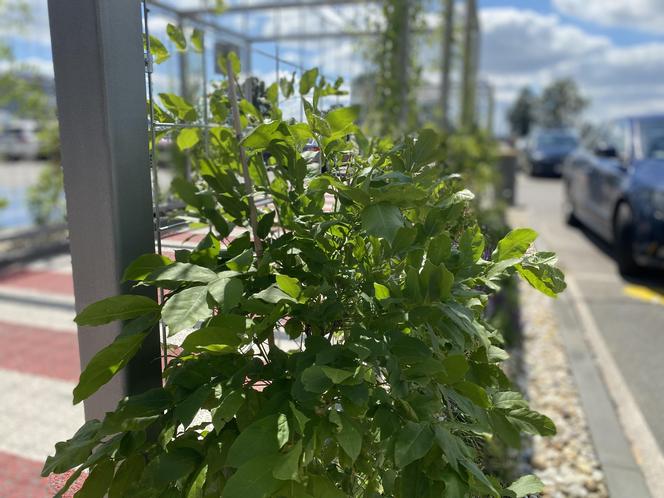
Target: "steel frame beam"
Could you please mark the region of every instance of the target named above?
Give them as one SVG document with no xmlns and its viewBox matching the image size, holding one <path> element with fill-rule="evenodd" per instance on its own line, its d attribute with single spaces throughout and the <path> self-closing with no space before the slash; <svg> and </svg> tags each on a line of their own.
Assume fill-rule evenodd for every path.
<svg viewBox="0 0 664 498">
<path fill-rule="evenodd" d="M 125 267 L 139 255 L 154 252 L 155 242 L 146 114 L 145 67 L 142 39 L 140 0 L 48 0 L 57 99 L 76 306 L 77 312 L 98 299 L 135 291 L 120 283 Z M 161 364 L 159 335 L 156 327 L 132 362 L 110 382 L 85 402 L 86 419 L 102 418 L 106 412 L 114 409 L 121 398 L 161 385 Z M 78 337 L 81 366 L 85 366 L 98 351 L 114 340 L 122 328 L 118 322 L 96 328 L 78 327 Z M 145 294 L 156 298 L 156 292 L 144 290 Z"/>
<path fill-rule="evenodd" d="M 244 5 L 230 5 L 218 14 L 214 8 L 196 9 L 186 10 L 181 13 L 190 15 L 213 14 L 221 15 L 241 13 L 255 11 L 260 11 L 275 10 L 306 7 L 307 8 L 319 8 L 333 6 L 358 4 L 379 3 L 380 0 L 307 0 L 302 1 L 292 0 L 287 0 L 279 2 L 262 2 Z"/>
</svg>

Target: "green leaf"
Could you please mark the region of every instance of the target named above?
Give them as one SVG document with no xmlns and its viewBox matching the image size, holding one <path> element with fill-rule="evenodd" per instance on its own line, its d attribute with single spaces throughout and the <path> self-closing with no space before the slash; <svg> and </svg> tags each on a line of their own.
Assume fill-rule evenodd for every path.
<svg viewBox="0 0 664 498">
<path fill-rule="evenodd" d="M 446 383 L 453 384 L 462 380 L 469 369 L 468 361 L 464 355 L 451 355 L 442 360 L 442 362 L 446 372 Z"/>
<path fill-rule="evenodd" d="M 204 486 L 206 481 L 208 466 L 206 465 L 200 469 L 191 483 L 186 493 L 185 498 L 204 498 Z"/>
<path fill-rule="evenodd" d="M 204 48 L 204 31 L 198 28 L 195 28 L 191 36 L 191 41 L 195 51 L 201 53 L 203 52 Z"/>
<path fill-rule="evenodd" d="M 221 495 L 222 498 L 269 498 L 282 486 L 282 482 L 273 476 L 273 471 L 279 459 L 279 454 L 261 454 L 257 451 L 257 457 L 247 461 L 228 479 Z"/>
<path fill-rule="evenodd" d="M 175 406 L 174 416 L 182 425 L 185 430 L 187 429 L 200 409 L 209 396 L 210 394 L 210 387 L 207 385 L 203 385 Z"/>
<path fill-rule="evenodd" d="M 353 376 L 354 374 L 353 372 L 326 366 L 321 366 L 320 368 L 324 375 L 328 377 L 334 384 L 340 384 Z"/>
<path fill-rule="evenodd" d="M 163 266 L 156 269 L 147 276 L 146 280 L 158 287 L 172 288 L 176 288 L 184 284 L 201 283 L 205 284 L 217 280 L 217 274 L 213 271 L 204 267 L 188 263 L 176 262 L 167 266 Z"/>
<path fill-rule="evenodd" d="M 467 381 L 463 381 L 454 385 L 454 389 L 469 399 L 478 406 L 482 408 L 488 408 L 490 404 L 488 396 L 485 390 L 478 385 Z"/>
<path fill-rule="evenodd" d="M 312 365 L 304 370 L 301 375 L 301 381 L 305 389 L 308 391 L 316 393 L 322 393 L 331 387 L 333 384 L 329 377 L 325 374 L 320 366 L 316 365 Z"/>
<path fill-rule="evenodd" d="M 247 249 L 241 253 L 233 258 L 226 262 L 226 266 L 231 270 L 236 271 L 241 273 L 247 271 L 251 266 L 253 262 L 254 256 L 252 249 Z"/>
<path fill-rule="evenodd" d="M 193 106 L 180 96 L 170 93 L 160 93 L 159 97 L 164 106 L 168 110 L 182 120 L 189 121 L 194 121 L 197 117 L 197 113 Z"/>
<path fill-rule="evenodd" d="M 292 140 L 288 126 L 283 121 L 273 121 L 269 123 L 263 123 L 258 126 L 241 141 L 242 145 L 248 149 L 261 150 L 266 148 L 274 141 L 288 141 Z"/>
<path fill-rule="evenodd" d="M 203 199 L 197 196 L 198 191 L 192 183 L 180 177 L 175 177 L 171 183 L 171 188 L 185 203 L 198 209 L 203 208 L 202 200 Z"/>
<path fill-rule="evenodd" d="M 276 275 L 276 283 L 280 290 L 281 290 L 291 297 L 295 299 L 299 298 L 302 292 L 298 279 L 284 275 L 278 274 L 280 275 Z"/>
<path fill-rule="evenodd" d="M 167 26 L 167 34 L 170 39 L 176 46 L 179 51 L 183 51 L 186 50 L 187 42 L 182 29 L 170 23 Z"/>
<path fill-rule="evenodd" d="M 209 284 L 208 289 L 209 294 L 220 307 L 222 313 L 228 313 L 236 307 L 240 302 L 242 298 L 244 290 L 244 286 L 241 280 L 236 278 L 220 278 Z"/>
<path fill-rule="evenodd" d="M 492 260 L 497 262 L 517 258 L 522 258 L 531 245 L 537 237 L 537 233 L 533 230 L 525 228 L 518 228 L 509 232 L 498 244 L 492 255 Z"/>
<path fill-rule="evenodd" d="M 277 437 L 278 420 L 279 416 L 275 414 L 267 416 L 256 421 L 251 424 L 242 431 L 235 440 L 229 449 L 226 465 L 238 468 L 248 462 L 257 455 L 267 455 L 279 453 L 279 443 Z"/>
<path fill-rule="evenodd" d="M 241 63 L 239 58 L 237 54 L 233 51 L 231 51 L 228 55 L 228 59 L 230 60 L 232 69 L 235 75 L 239 75 L 241 71 Z"/>
<path fill-rule="evenodd" d="M 523 430 L 532 434 L 538 434 L 542 436 L 552 436 L 556 434 L 556 427 L 552 420 L 544 415 L 526 408 L 520 408 L 510 411 L 507 415 L 508 419 L 519 424 L 522 429 Z"/>
<path fill-rule="evenodd" d="M 385 286 L 381 284 L 377 283 L 373 284 L 376 299 L 380 300 L 384 300 L 389 298 L 390 297 L 390 293 L 389 289 Z"/>
<path fill-rule="evenodd" d="M 313 68 L 303 73 L 300 79 L 299 91 L 301 95 L 307 95 L 314 86 L 318 77 L 318 68 Z"/>
<path fill-rule="evenodd" d="M 285 454 L 280 457 L 273 469 L 273 475 L 276 479 L 283 480 L 298 480 L 299 476 L 299 464 L 302 451 L 302 441 L 300 440 Z"/>
<path fill-rule="evenodd" d="M 252 296 L 253 299 L 257 299 L 271 304 L 276 304 L 283 301 L 296 302 L 296 300 L 282 290 L 275 284 L 257 293 Z"/>
<path fill-rule="evenodd" d="M 143 315 L 155 312 L 159 310 L 159 304 L 154 300 L 150 298 L 138 295 L 121 295 L 101 300 L 88 306 L 76 316 L 75 321 L 79 326 L 97 326 L 119 320 L 128 320 Z"/>
<path fill-rule="evenodd" d="M 299 429 L 299 434 L 303 434 L 307 423 L 310 419 L 305 415 L 296 407 L 292 401 L 289 401 L 289 405 L 297 423 L 296 429 Z"/>
<path fill-rule="evenodd" d="M 159 64 L 163 63 L 171 57 L 168 51 L 161 41 L 157 38 L 151 35 L 149 36 L 150 44 L 150 52 L 153 58 L 154 63 Z"/>
<path fill-rule="evenodd" d="M 411 463 L 424 457 L 432 447 L 434 439 L 434 432 L 428 424 L 408 421 L 398 434 L 395 442 L 394 455 L 395 463 L 398 468 L 403 468 Z"/>
<path fill-rule="evenodd" d="M 222 317 L 227 323 L 222 327 L 215 326 L 211 327 L 204 327 L 197 330 L 188 335 L 182 343 L 182 349 L 191 352 L 204 350 L 213 353 L 222 354 L 235 353 L 242 342 L 238 334 L 244 333 L 246 317 L 234 315 L 227 315 Z"/>
<path fill-rule="evenodd" d="M 537 494 L 544 491 L 544 485 L 538 477 L 533 475 L 528 475 L 520 478 L 509 486 L 507 489 L 513 492 L 516 498 L 524 498 L 531 494 Z"/>
<path fill-rule="evenodd" d="M 226 423 L 233 419 L 245 401 L 245 395 L 242 391 L 236 390 L 238 391 L 232 391 L 222 399 L 221 403 L 214 411 L 212 421 L 216 431 L 218 433 L 222 430 Z"/>
<path fill-rule="evenodd" d="M 150 463 L 146 469 L 146 473 L 151 477 L 156 486 L 163 486 L 189 475 L 194 471 L 199 461 L 198 453 L 191 449 L 176 447 L 165 453 L 159 455 Z"/>
<path fill-rule="evenodd" d="M 189 288 L 169 297 L 162 309 L 162 320 L 169 328 L 169 335 L 172 335 L 186 328 L 193 326 L 199 321 L 207 318 L 212 315 L 212 311 L 209 307 L 207 301 L 207 287 L 203 286 Z"/>
<path fill-rule="evenodd" d="M 478 466 L 471 460 L 467 459 L 461 461 L 463 465 L 480 484 L 489 492 L 496 498 L 500 498 L 500 494 L 493 484 L 488 480 L 486 476 Z"/>
<path fill-rule="evenodd" d="M 326 477 L 318 475 L 310 475 L 309 480 L 311 484 L 312 494 L 315 498 L 347 498 L 349 497 L 340 490 Z"/>
<path fill-rule="evenodd" d="M 347 127 L 355 122 L 359 116 L 360 109 L 359 106 L 352 106 L 350 107 L 345 107 L 332 110 L 327 114 L 325 118 L 334 132 L 338 132 L 346 130 Z"/>
<path fill-rule="evenodd" d="M 123 276 L 123 281 L 142 281 L 152 272 L 158 268 L 171 264 L 173 261 L 167 257 L 157 254 L 144 254 L 133 261 L 126 269 Z"/>
<path fill-rule="evenodd" d="M 283 414 L 279 414 L 277 424 L 277 439 L 279 448 L 283 448 L 289 441 L 290 433 L 287 416 Z"/>
<path fill-rule="evenodd" d="M 145 460 L 141 454 L 133 454 L 121 463 L 117 470 L 109 491 L 108 498 L 123 498 L 128 495 L 127 490 L 139 480 L 145 467 Z"/>
<path fill-rule="evenodd" d="M 144 333 L 117 337 L 110 345 L 97 352 L 88 363 L 80 376 L 79 381 L 73 392 L 74 399 L 73 401 L 75 405 L 86 399 L 93 394 L 102 386 L 112 379 L 115 374 L 125 366 L 131 358 L 133 358 L 140 348 L 148 333 Z"/>
<path fill-rule="evenodd" d="M 178 134 L 176 142 L 178 147 L 181 151 L 185 151 L 193 147 L 200 142 L 200 134 L 198 129 L 192 128 L 186 128 L 181 130 Z"/>
<path fill-rule="evenodd" d="M 259 221 L 257 227 L 257 233 L 259 238 L 263 239 L 267 237 L 270 233 L 273 226 L 276 213 L 275 211 L 269 211 L 262 216 Z"/>
<path fill-rule="evenodd" d="M 41 472 L 41 477 L 48 477 L 51 473 L 61 474 L 80 465 L 87 460 L 93 449 L 97 446 L 103 435 L 100 431 L 102 423 L 97 420 L 90 420 L 85 422 L 72 438 L 64 442 L 60 442 L 55 445 L 56 453 L 52 456 L 48 456 Z"/>
<path fill-rule="evenodd" d="M 404 226 L 404 220 L 398 207 L 388 204 L 380 203 L 369 206 L 362 211 L 362 225 L 365 231 L 371 235 L 386 239 L 389 243 L 393 242 L 395 236 L 400 228 Z"/>
<path fill-rule="evenodd" d="M 450 465 L 455 471 L 459 471 L 459 462 L 472 457 L 464 442 L 459 438 L 451 433 L 441 424 L 437 424 L 434 429 L 435 439 L 438 445 L 446 457 Z"/>
<path fill-rule="evenodd" d="M 555 297 L 560 293 L 565 290 L 566 286 L 564 275 L 561 271 L 552 264 L 544 263 L 531 262 L 530 258 L 526 258 L 522 264 L 516 265 L 517 272 L 533 287 L 549 297 Z"/>
<path fill-rule="evenodd" d="M 94 467 L 84 482 L 83 487 L 75 494 L 76 498 L 103 498 L 106 494 L 113 479 L 115 471 L 115 465 L 113 460 L 105 460 Z"/>
<path fill-rule="evenodd" d="M 162 414 L 166 410 L 172 407 L 173 400 L 169 392 L 162 388 L 154 388 L 140 394 L 127 397 L 120 401 L 116 410 L 107 414 L 104 420 L 104 432 L 111 433 L 123 431 L 144 430 Z"/>
<path fill-rule="evenodd" d="M 338 415 L 342 425 L 335 434 L 335 438 L 345 453 L 350 457 L 353 462 L 359 457 L 362 446 L 362 433 L 353 420 L 341 411 Z"/>
</svg>

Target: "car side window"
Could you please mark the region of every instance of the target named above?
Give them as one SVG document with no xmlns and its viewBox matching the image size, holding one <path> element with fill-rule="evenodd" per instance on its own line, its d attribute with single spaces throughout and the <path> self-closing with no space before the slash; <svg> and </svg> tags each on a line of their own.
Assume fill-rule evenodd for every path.
<svg viewBox="0 0 664 498">
<path fill-rule="evenodd" d="M 618 157 L 625 157 L 626 153 L 625 127 L 623 122 L 615 122 L 611 123 L 607 129 L 607 139 L 608 145 L 612 146 L 615 150 Z"/>
</svg>

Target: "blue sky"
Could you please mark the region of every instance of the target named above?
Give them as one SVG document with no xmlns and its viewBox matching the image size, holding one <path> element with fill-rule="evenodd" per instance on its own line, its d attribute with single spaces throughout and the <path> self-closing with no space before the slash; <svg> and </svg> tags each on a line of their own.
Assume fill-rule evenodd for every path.
<svg viewBox="0 0 664 498">
<path fill-rule="evenodd" d="M 554 79 L 561 77 L 573 77 L 578 83 L 583 93 L 593 101 L 585 118 L 594 121 L 629 114 L 658 111 L 664 112 L 664 0 L 479 0 L 482 35 L 481 76 L 495 87 L 497 100 L 496 124 L 500 132 L 505 128 L 504 112 L 524 85 L 537 91 Z M 364 71 L 367 67 L 353 41 L 342 39 L 331 41 L 310 42 L 307 46 L 291 43 L 281 45 L 281 56 L 308 66 L 320 65 L 328 75 L 351 77 Z M 326 9 L 321 15 L 303 15 L 293 10 L 285 10 L 270 22 L 264 17 L 228 19 L 228 23 L 239 30 L 265 31 L 278 29 L 284 32 L 308 29 L 347 28 L 363 16 L 356 5 Z M 14 35 L 16 42 L 14 46 L 17 57 L 32 64 L 46 74 L 52 74 L 46 5 L 46 0 L 29 0 L 34 14 L 34 22 Z M 254 68 L 257 75 L 268 80 L 275 78 L 274 62 L 265 57 L 254 55 Z M 168 86 L 176 74 L 175 64 L 171 63 L 159 69 L 157 78 L 159 85 Z M 168 20 L 162 16 L 154 16 L 154 33 L 162 35 Z M 429 81 L 437 81 L 436 64 L 433 60 L 423 74 Z M 198 0 L 169 0 L 174 4 L 183 6 Z M 267 44 L 260 48 L 273 52 L 275 46 Z"/>
</svg>

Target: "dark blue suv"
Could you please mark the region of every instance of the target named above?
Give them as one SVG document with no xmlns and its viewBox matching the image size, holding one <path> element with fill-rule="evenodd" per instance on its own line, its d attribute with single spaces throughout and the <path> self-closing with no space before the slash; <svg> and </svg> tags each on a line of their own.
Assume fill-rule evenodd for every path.
<svg viewBox="0 0 664 498">
<path fill-rule="evenodd" d="M 600 129 L 569 157 L 563 168 L 565 191 L 565 211 L 567 220 L 570 224 L 581 223 L 614 245 L 616 258 L 620 271 L 625 274 L 635 273 L 641 266 L 655 266 L 664 267 L 664 114 L 644 117 L 632 117 L 614 121 Z"/>
</svg>

